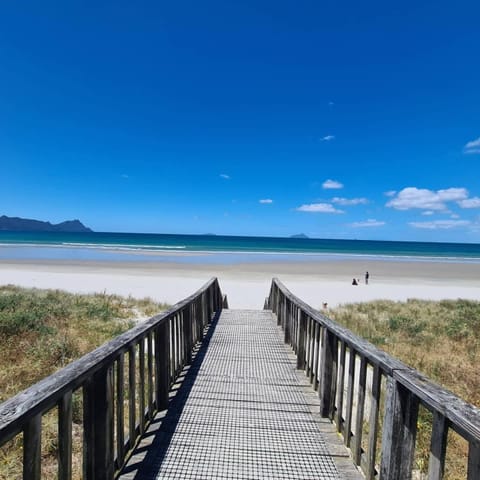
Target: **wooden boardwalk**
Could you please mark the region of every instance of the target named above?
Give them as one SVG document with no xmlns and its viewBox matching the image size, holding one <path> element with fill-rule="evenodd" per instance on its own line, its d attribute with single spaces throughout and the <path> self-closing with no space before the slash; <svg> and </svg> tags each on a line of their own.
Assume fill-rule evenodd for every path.
<svg viewBox="0 0 480 480">
<path fill-rule="evenodd" d="M 124 471 L 121 479 L 320 479 L 362 479 L 330 421 L 320 418 L 318 397 L 302 372 L 295 370 L 295 356 L 285 344 L 275 316 L 269 311 L 223 310 L 219 317 L 214 320 L 191 366 L 186 368 L 172 394 L 168 411 L 157 416 Z"/>
</svg>

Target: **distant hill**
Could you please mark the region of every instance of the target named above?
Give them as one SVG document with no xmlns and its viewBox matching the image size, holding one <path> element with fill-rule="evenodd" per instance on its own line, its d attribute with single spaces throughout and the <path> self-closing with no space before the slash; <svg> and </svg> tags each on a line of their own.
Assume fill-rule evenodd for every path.
<svg viewBox="0 0 480 480">
<path fill-rule="evenodd" d="M 291 235 L 290 238 L 301 239 L 308 239 L 309 237 L 303 233 L 301 233 L 299 234 Z"/>
<path fill-rule="evenodd" d="M 78 220 L 71 220 L 62 222 L 58 224 L 52 224 L 48 222 L 30 219 L 26 219 L 17 217 L 8 217 L 4 215 L 0 217 L 0 231 L 11 231 L 34 232 L 68 232 L 73 233 L 88 232 L 92 232 L 91 228 L 86 227 Z"/>
</svg>

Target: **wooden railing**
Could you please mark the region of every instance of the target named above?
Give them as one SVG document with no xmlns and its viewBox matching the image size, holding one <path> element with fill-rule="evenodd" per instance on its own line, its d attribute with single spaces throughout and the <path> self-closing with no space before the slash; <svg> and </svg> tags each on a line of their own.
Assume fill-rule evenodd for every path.
<svg viewBox="0 0 480 480">
<path fill-rule="evenodd" d="M 450 428 L 456 432 L 468 442 L 467 480 L 480 480 L 480 410 L 431 381 L 417 371 L 385 353 L 323 315 L 292 294 L 280 281 L 274 279 L 265 306 L 277 315 L 278 323 L 283 329 L 286 343 L 291 345 L 297 356 L 297 368 L 305 370 L 314 388 L 319 390 L 321 415 L 334 421 L 339 432 L 343 434 L 344 444 L 350 448 L 354 462 L 362 469 L 367 479 L 404 480 L 411 478 L 414 460 L 419 406 L 423 404 L 433 415 L 430 437 L 430 450 L 428 466 L 428 480 L 439 480 L 443 478 L 447 447 L 447 435 Z M 362 443 L 362 435 L 368 436 Z"/>
<path fill-rule="evenodd" d="M 167 408 L 170 388 L 185 365 L 191 363 L 193 347 L 202 340 L 205 328 L 211 320 L 214 313 L 221 310 L 226 301 L 222 296 L 217 279 L 213 278 L 194 294 L 168 310 L 139 325 L 36 384 L 0 405 L 0 446 L 23 432 L 23 479 L 28 480 L 41 479 L 41 436 L 42 416 L 58 407 L 58 480 L 68 480 L 72 479 L 72 396 L 75 391 L 81 391 L 83 400 L 83 479 L 112 480 L 119 471 L 156 412 Z"/>
</svg>

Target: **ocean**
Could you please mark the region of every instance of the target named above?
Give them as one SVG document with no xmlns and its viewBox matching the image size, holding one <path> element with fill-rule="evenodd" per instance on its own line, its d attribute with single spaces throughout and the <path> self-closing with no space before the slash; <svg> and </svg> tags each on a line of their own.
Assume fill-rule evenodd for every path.
<svg viewBox="0 0 480 480">
<path fill-rule="evenodd" d="M 282 259 L 282 261 L 304 261 L 319 260 L 330 261 L 360 257 L 379 258 L 383 260 L 436 261 L 447 262 L 480 263 L 480 244 L 423 242 L 317 239 L 202 235 L 112 233 L 6 232 L 0 231 L 0 260 L 68 260 L 136 262 L 228 263 L 246 262 L 273 262 Z"/>
</svg>

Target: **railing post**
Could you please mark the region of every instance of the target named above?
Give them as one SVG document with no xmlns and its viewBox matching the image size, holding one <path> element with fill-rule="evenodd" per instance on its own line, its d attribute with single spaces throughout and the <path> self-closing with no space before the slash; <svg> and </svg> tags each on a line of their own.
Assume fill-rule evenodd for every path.
<svg viewBox="0 0 480 480">
<path fill-rule="evenodd" d="M 113 367 L 109 366 L 94 374 L 92 379 L 84 386 L 84 479 L 89 480 L 112 480 L 114 475 L 113 414 Z"/>
<path fill-rule="evenodd" d="M 23 480 L 40 480 L 41 476 L 41 421 L 42 419 L 41 414 L 36 414 L 26 425 L 24 429 L 23 466 Z"/>
<path fill-rule="evenodd" d="M 155 365 L 157 382 L 156 383 L 156 398 L 157 408 L 159 411 L 164 410 L 168 407 L 170 383 L 170 353 L 169 349 L 170 345 L 169 334 L 169 323 L 166 319 L 155 331 Z"/>
<path fill-rule="evenodd" d="M 61 399 L 58 406 L 58 480 L 70 480 L 72 476 L 72 392 L 68 391 Z"/>
<path fill-rule="evenodd" d="M 467 480 L 478 480 L 480 477 L 480 443 L 472 440 L 469 444 L 468 459 L 468 467 Z"/>
<path fill-rule="evenodd" d="M 306 323 L 307 323 L 306 319 L 306 315 L 303 310 L 299 309 L 299 327 L 298 340 L 297 363 L 297 369 L 305 370 L 305 358 L 306 350 L 305 352 Z"/>
<path fill-rule="evenodd" d="M 320 372 L 320 384 L 319 388 L 320 406 L 320 413 L 322 417 L 327 417 L 332 418 L 334 405 L 335 393 L 336 372 L 333 371 L 333 366 L 336 362 L 334 360 L 338 352 L 337 341 L 335 335 L 326 328 L 323 328 L 322 345 L 323 345 L 321 357 Z"/>
<path fill-rule="evenodd" d="M 185 356 L 185 363 L 190 364 L 192 360 L 192 349 L 191 328 L 191 324 L 190 305 L 187 305 L 183 311 L 183 319 L 184 323 L 183 326 L 184 330 L 183 335 L 184 346 Z"/>
<path fill-rule="evenodd" d="M 416 397 L 392 377 L 387 377 L 386 407 L 383 426 L 382 447 L 380 474 L 381 479 L 396 480 L 407 480 L 411 479 L 415 448 L 416 432 L 419 402 Z"/>
<path fill-rule="evenodd" d="M 125 365 L 124 353 L 122 351 L 117 361 L 116 390 L 116 412 L 117 436 L 116 440 L 117 446 L 117 456 L 118 466 L 121 467 L 125 460 L 125 450 L 124 427 L 124 404 L 125 394 L 124 390 L 125 382 L 125 375 L 124 371 Z"/>
<path fill-rule="evenodd" d="M 291 323 L 292 305 L 290 300 L 285 297 L 285 302 L 284 331 L 284 342 L 287 344 L 291 344 Z"/>
<path fill-rule="evenodd" d="M 428 480 L 442 480 L 444 471 L 447 441 L 448 427 L 447 421 L 445 417 L 436 410 L 433 417 L 433 423 L 431 440 L 430 453 L 428 472 Z"/>
</svg>

